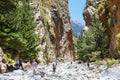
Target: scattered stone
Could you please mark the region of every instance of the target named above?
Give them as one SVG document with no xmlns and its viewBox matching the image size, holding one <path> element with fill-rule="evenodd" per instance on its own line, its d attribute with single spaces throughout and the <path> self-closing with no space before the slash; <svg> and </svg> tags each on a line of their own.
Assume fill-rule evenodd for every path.
<svg viewBox="0 0 120 80">
<path fill-rule="evenodd" d="M 0 75 L 0 80 L 120 80 L 120 75 L 119 71 L 120 73 L 120 68 L 119 66 L 120 64 L 119 64 L 114 67 L 114 66 L 106 70 L 105 65 L 100 65 L 99 68 L 97 67 L 96 66 L 93 62 L 91 67 L 94 68 L 90 70 L 86 67 L 86 63 L 76 64 L 78 63 L 74 63 L 71 65 L 72 64 L 68 64 L 68 62 L 64 63 L 59 63 L 57 66 L 56 71 L 54 74 L 52 71 L 52 64 L 46 65 L 38 65 L 41 67 L 37 69 L 36 74 L 34 74 L 33 75 L 32 70 L 28 70 L 26 71 L 18 69 L 19 70 L 15 70 L 12 72 L 1 74 Z M 70 66 L 72 67 L 69 67 Z"/>
</svg>

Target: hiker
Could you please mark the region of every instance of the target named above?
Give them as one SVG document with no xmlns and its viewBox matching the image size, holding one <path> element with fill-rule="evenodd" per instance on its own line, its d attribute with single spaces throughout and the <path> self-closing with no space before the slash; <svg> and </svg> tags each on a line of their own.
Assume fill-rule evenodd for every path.
<svg viewBox="0 0 120 80">
<path fill-rule="evenodd" d="M 16 64 L 15 62 L 16 69 L 19 69 L 19 60 L 16 60 Z"/>
<path fill-rule="evenodd" d="M 32 64 L 33 74 L 35 74 L 37 67 L 37 61 L 36 63 L 35 59 L 33 59 Z"/>
<path fill-rule="evenodd" d="M 53 63 L 52 65 L 53 71 L 54 72 L 56 72 L 56 64 Z"/>
<path fill-rule="evenodd" d="M 23 67 L 22 62 L 23 62 L 21 58 L 19 61 L 19 69 L 21 67 L 23 71 Z"/>
<path fill-rule="evenodd" d="M 72 60 L 71 63 L 72 65 Z"/>
<path fill-rule="evenodd" d="M 87 62 L 87 66 L 89 69 L 90 65 L 90 60 L 88 58 Z"/>
<path fill-rule="evenodd" d="M 58 63 L 56 61 L 56 67 Z"/>
</svg>

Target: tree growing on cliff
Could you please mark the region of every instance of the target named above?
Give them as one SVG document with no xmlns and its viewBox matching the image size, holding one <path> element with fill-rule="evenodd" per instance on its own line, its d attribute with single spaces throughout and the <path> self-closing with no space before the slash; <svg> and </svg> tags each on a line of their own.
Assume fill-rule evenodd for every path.
<svg viewBox="0 0 120 80">
<path fill-rule="evenodd" d="M 79 37 L 78 40 L 76 47 L 77 47 L 77 58 L 83 60 L 85 60 L 91 57 L 95 57 L 91 55 L 93 51 L 94 52 L 95 52 L 99 51 L 100 53 L 98 55 L 99 58 L 103 58 L 104 56 L 104 54 L 103 54 L 106 50 L 106 45 L 107 47 L 106 42 L 106 38 L 105 29 L 106 31 L 105 27 L 103 27 L 102 23 L 98 20 L 100 19 L 96 19 L 94 16 L 93 19 L 92 24 L 89 28 L 88 31 L 87 31 L 82 34 L 83 35 Z"/>
</svg>

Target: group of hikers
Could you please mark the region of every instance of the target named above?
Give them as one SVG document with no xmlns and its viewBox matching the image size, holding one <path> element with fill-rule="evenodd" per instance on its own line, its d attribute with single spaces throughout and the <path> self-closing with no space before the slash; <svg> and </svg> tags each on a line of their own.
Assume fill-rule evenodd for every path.
<svg viewBox="0 0 120 80">
<path fill-rule="evenodd" d="M 17 60 L 16 60 L 14 68 L 13 65 L 8 66 L 7 64 L 7 68 L 6 72 L 12 72 L 13 70 L 22 69 L 20 70 L 32 69 L 34 75 L 36 72 L 38 64 L 36 60 L 35 59 L 24 61 L 21 59 Z M 57 62 L 53 62 L 51 66 L 52 66 L 52 70 L 54 74 L 56 71 L 57 66 Z M 89 69 L 90 66 L 89 59 L 87 62 L 87 66 Z M 72 64 L 72 63 L 73 62 L 69 63 Z M 23 65 L 24 63 L 24 67 Z"/>
<path fill-rule="evenodd" d="M 25 70 L 32 69 L 33 74 L 35 74 L 38 66 L 38 62 L 35 60 L 37 59 L 27 60 L 26 61 L 21 59 L 17 59 L 15 63 L 15 65 L 8 65 L 8 64 L 4 67 L 6 67 L 6 71 L 3 72 L 13 72 L 15 70 L 22 69 L 20 70 Z M 53 73 L 57 72 L 56 71 L 56 69 L 57 63 L 53 63 L 52 66 Z M 5 70 L 5 69 L 4 68 L 4 70 Z"/>
<path fill-rule="evenodd" d="M 1 66 L 0 64 L 0 68 L 2 69 L 2 66 L 5 67 L 6 67 L 6 71 L 5 70 L 5 68 L 3 68 L 4 71 L 2 72 L 7 72 L 11 72 L 18 69 L 25 70 L 32 69 L 33 74 L 35 74 L 38 66 L 38 61 L 37 63 L 36 59 L 28 60 L 26 61 L 21 59 L 17 59 L 19 60 L 16 60 L 15 65 L 6 65 L 8 66 L 3 65 Z M 52 68 L 53 73 L 55 73 L 56 72 L 57 62 L 53 62 L 51 66 Z M 88 69 L 90 66 L 90 62 L 91 61 L 87 60 L 87 65 Z M 73 62 L 69 63 L 72 64 L 72 63 Z M 0 72 L 1 72 L 1 71 L 0 70 Z"/>
<path fill-rule="evenodd" d="M 16 60 L 16 64 L 15 62 L 16 69 L 19 69 L 21 67 L 23 69 L 22 61 L 23 62 L 21 58 L 20 60 Z"/>
<path fill-rule="evenodd" d="M 23 69 L 23 64 L 22 66 L 23 62 L 21 58 L 20 60 L 16 60 L 16 64 L 15 64 L 17 69 L 21 69 L 20 68 L 23 70 L 25 68 L 30 68 L 28 69 L 32 68 L 33 72 L 33 74 L 35 74 L 37 67 L 38 64 L 34 58 L 31 63 L 30 60 L 28 60 L 26 65 Z M 57 72 L 56 71 L 57 63 L 58 62 L 54 63 L 53 62 L 52 67 L 53 73 Z"/>
<path fill-rule="evenodd" d="M 32 60 L 32 63 L 29 59 L 27 62 L 25 66 L 24 67 L 23 69 L 23 60 L 21 59 L 17 60 L 16 59 L 15 67 L 16 65 L 16 69 L 20 69 L 24 70 L 25 67 L 25 69 L 28 68 L 30 69 L 31 67 L 33 69 L 33 73 L 35 73 L 36 68 L 37 70 L 37 65 L 38 65 L 35 59 Z"/>
<path fill-rule="evenodd" d="M 21 60 L 23 59 L 18 59 L 20 60 L 16 60 L 15 65 L 5 64 L 6 63 L 2 64 L 4 63 L 0 64 L 0 73 L 11 72 L 15 71 L 13 70 L 22 69 L 20 70 L 32 69 L 34 74 L 36 69 L 37 69 L 37 65 L 38 65 L 35 59 L 31 60 L 32 61 L 28 60 L 26 61 L 28 62 Z M 3 61 L 2 60 L 2 62 L 3 62 Z"/>
<path fill-rule="evenodd" d="M 29 62 L 28 60 L 26 67 L 24 68 L 28 67 L 26 68 L 32 68 L 33 72 L 33 74 L 35 74 L 37 67 L 38 64 L 37 63 L 35 59 L 33 59 L 31 64 L 29 59 Z M 24 69 L 22 63 L 23 62 L 20 58 L 20 60 L 16 60 L 16 67 L 17 69 L 21 68 L 23 70 Z M 52 64 L 53 73 L 57 72 L 56 71 L 57 62 Z"/>
</svg>

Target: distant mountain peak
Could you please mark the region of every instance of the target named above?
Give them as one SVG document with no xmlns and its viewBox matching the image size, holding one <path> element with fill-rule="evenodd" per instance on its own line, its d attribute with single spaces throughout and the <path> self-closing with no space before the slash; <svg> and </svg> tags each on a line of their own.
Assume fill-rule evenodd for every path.
<svg viewBox="0 0 120 80">
<path fill-rule="evenodd" d="M 71 19 L 72 26 L 74 34 L 77 35 L 75 34 L 80 35 L 84 27 L 84 24 L 81 23 L 79 19 Z"/>
<path fill-rule="evenodd" d="M 86 25 L 79 20 L 80 19 L 73 18 L 72 17 L 71 22 L 73 22 L 77 24 L 84 25 L 82 26 Z"/>
</svg>

